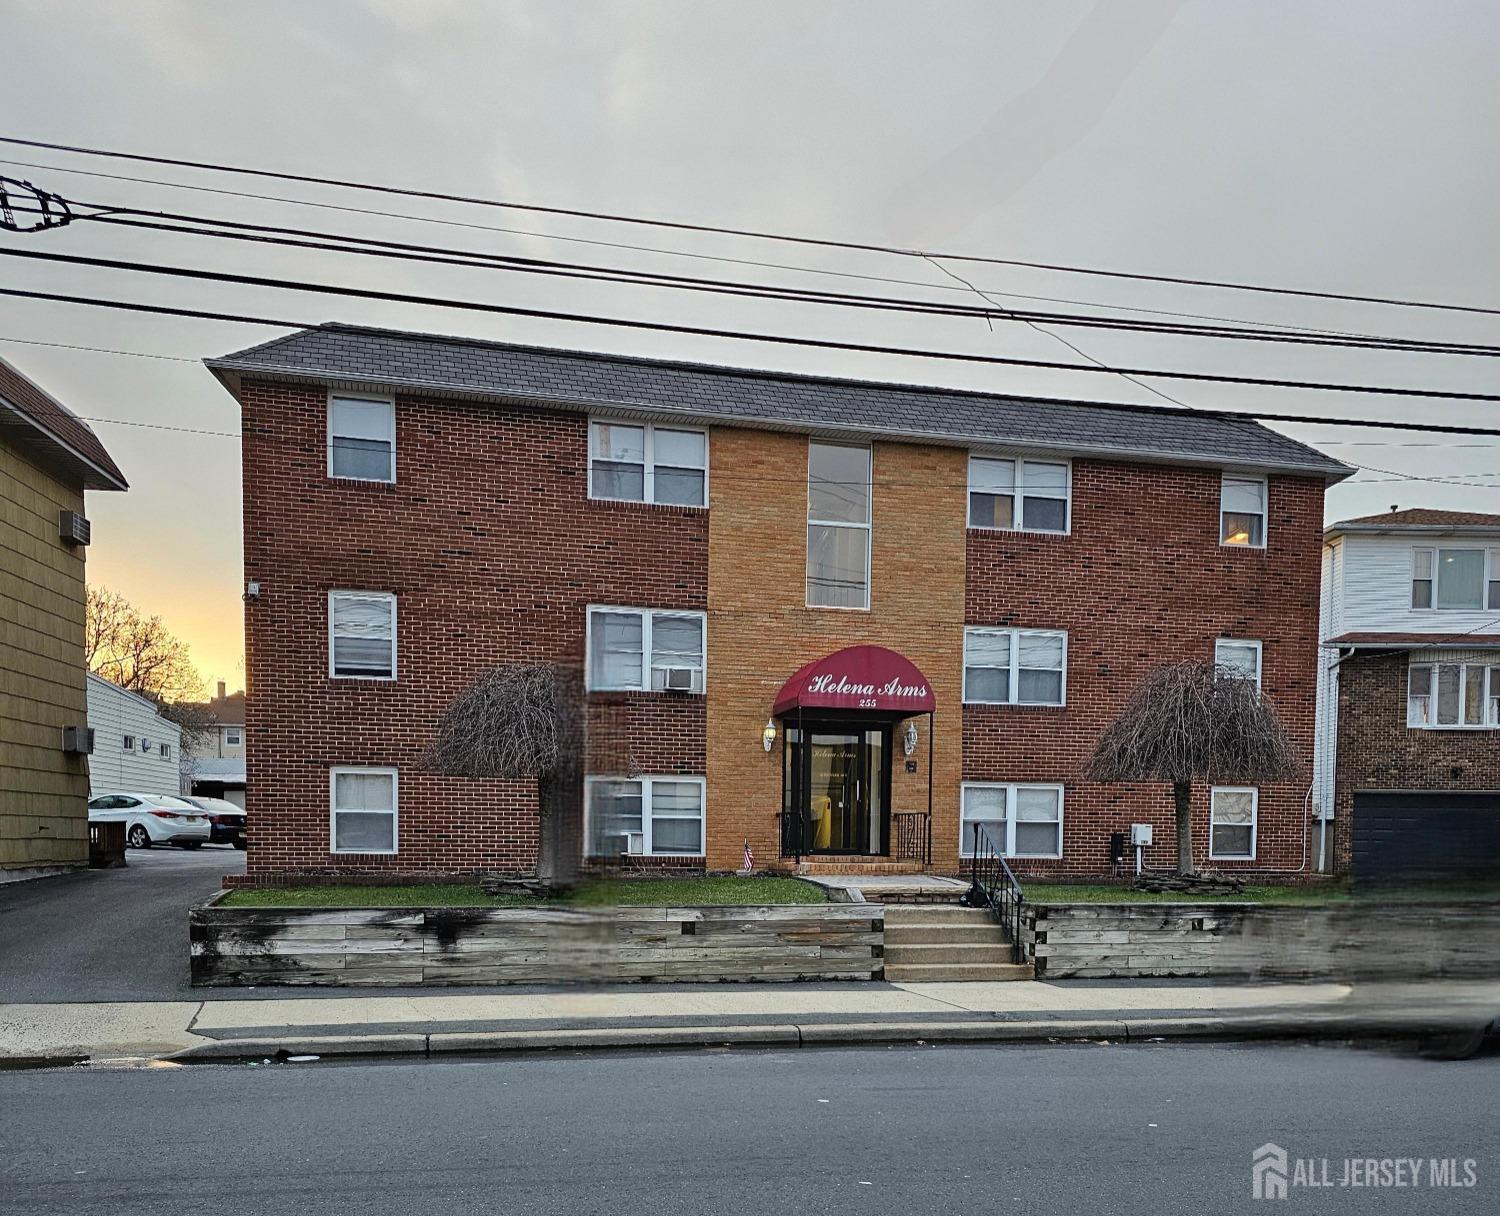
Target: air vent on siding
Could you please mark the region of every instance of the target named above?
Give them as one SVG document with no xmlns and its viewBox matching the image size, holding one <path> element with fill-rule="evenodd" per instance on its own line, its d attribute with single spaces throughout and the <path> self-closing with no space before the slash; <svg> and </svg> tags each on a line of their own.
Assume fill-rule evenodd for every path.
<svg viewBox="0 0 1500 1216">
<path fill-rule="evenodd" d="M 73 511 L 64 509 L 59 512 L 60 537 L 65 544 L 79 546 L 87 546 L 90 542 L 91 526 L 87 518 Z"/>
</svg>

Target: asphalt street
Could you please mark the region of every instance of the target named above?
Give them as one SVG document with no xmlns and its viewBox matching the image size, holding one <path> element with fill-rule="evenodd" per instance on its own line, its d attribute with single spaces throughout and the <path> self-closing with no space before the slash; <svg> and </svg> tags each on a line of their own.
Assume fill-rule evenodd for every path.
<svg viewBox="0 0 1500 1216">
<path fill-rule="evenodd" d="M 244 872 L 245 854 L 227 846 L 204 846 L 194 851 L 165 847 L 127 851 L 128 866 L 0 885 L 0 1003 L 184 999 L 195 995 L 189 984 L 187 908 L 221 888 L 223 874 Z"/>
<path fill-rule="evenodd" d="M 1358 1213 L 1495 1212 L 1500 1184 L 1500 1145 L 1494 1116 L 1500 1057 L 1439 1064 L 1385 1050 L 1295 1045 L 1087 1045 L 915 1048 L 546 1056 L 408 1065 L 319 1063 L 0 1073 L 0 1208 L 36 1216 L 52 1214 L 213 1213 L 485 1213 L 715 1216 L 720 1213 L 1146 1213 L 1157 1216 L 1267 1210 L 1251 1198 L 1251 1152 L 1271 1140 L 1295 1157 L 1326 1158 L 1335 1184 L 1346 1157 L 1473 1158 L 1477 1184 L 1470 1189 L 1291 1189 L 1284 1210 Z"/>
</svg>

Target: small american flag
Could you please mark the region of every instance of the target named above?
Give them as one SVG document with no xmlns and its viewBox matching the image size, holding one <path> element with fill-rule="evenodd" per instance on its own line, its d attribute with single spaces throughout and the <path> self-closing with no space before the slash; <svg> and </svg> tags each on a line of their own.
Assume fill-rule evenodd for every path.
<svg viewBox="0 0 1500 1216">
<path fill-rule="evenodd" d="M 754 867 L 754 857 L 751 847 L 747 840 L 744 847 L 743 862 L 740 873 L 748 874 L 752 872 Z"/>
</svg>

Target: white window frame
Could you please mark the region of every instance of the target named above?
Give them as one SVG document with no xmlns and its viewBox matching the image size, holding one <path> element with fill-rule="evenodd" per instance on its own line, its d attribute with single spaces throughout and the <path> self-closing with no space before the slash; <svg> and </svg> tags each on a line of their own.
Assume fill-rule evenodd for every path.
<svg viewBox="0 0 1500 1216">
<path fill-rule="evenodd" d="M 326 465 L 328 478 L 337 480 L 365 482 L 372 484 L 395 484 L 397 480 L 397 452 L 394 396 L 335 390 L 330 389 L 327 394 L 326 415 Z M 337 398 L 389 406 L 389 441 L 391 448 L 391 476 L 387 478 L 359 478 L 334 473 L 334 403 Z"/>
<path fill-rule="evenodd" d="M 382 682 L 394 682 L 397 678 L 397 667 L 399 643 L 398 612 L 399 608 L 396 593 L 345 589 L 329 590 L 327 600 L 328 674 L 331 679 Z M 337 672 L 335 666 L 334 601 L 340 597 L 357 599 L 389 601 L 391 611 L 391 670 L 389 675 L 350 674 Z"/>
<path fill-rule="evenodd" d="M 658 424 L 620 416 L 596 415 L 589 418 L 587 435 L 588 495 L 591 500 L 669 506 L 687 509 L 706 510 L 709 503 L 709 485 L 711 457 L 708 428 L 670 423 Z M 701 435 L 704 439 L 703 500 L 702 504 L 657 503 L 655 497 L 655 435 L 657 428 Z M 642 499 L 620 498 L 596 492 L 594 471 L 596 460 L 595 425 L 617 425 L 641 428 L 643 432 L 643 495 Z M 687 468 L 692 466 L 669 465 L 673 468 Z"/>
<path fill-rule="evenodd" d="M 963 654 L 963 703 L 979 705 L 1004 705 L 1021 707 L 1063 708 L 1067 705 L 1068 647 L 1068 635 L 1067 630 L 979 626 L 965 626 Z M 1053 636 L 1061 638 L 1063 645 L 1060 696 L 1059 701 L 1024 701 L 1019 699 L 1020 639 L 1024 636 Z M 971 698 L 967 682 L 969 639 L 973 634 L 1010 635 L 1009 660 L 1009 700 L 995 701 Z"/>
<path fill-rule="evenodd" d="M 585 849 L 593 842 L 592 825 L 595 787 L 601 783 L 640 783 L 642 791 L 642 851 L 639 856 L 651 856 L 689 858 L 706 856 L 707 824 L 706 778 L 702 776 L 659 774 L 624 775 L 592 774 L 585 779 L 584 835 Z M 654 787 L 657 782 L 668 783 L 695 784 L 699 789 L 700 823 L 700 850 L 692 853 L 672 851 L 657 853 L 654 849 L 653 833 L 654 811 Z M 662 815 L 666 820 L 683 816 Z"/>
<path fill-rule="evenodd" d="M 240 746 L 243 742 L 243 730 L 239 727 L 226 727 L 224 742 L 226 746 Z"/>
<path fill-rule="evenodd" d="M 1258 844 L 1258 788 L 1249 786 L 1212 786 L 1210 790 L 1209 823 L 1209 859 L 1214 860 L 1251 861 L 1256 860 Z M 1217 795 L 1221 793 L 1251 793 L 1250 845 L 1248 854 L 1222 854 L 1215 851 L 1213 846 L 1214 808 Z M 1226 824 L 1225 826 L 1243 826 Z"/>
<path fill-rule="evenodd" d="M 397 768 L 386 766 L 336 766 L 329 769 L 329 851 L 331 855 L 372 855 L 393 856 L 399 854 L 399 776 Z M 341 774 L 376 775 L 389 775 L 392 780 L 392 807 L 389 813 L 392 819 L 392 848 L 388 850 L 352 849 L 337 849 L 336 819 L 341 812 L 364 812 L 366 808 L 339 808 L 336 803 L 337 777 Z M 368 813 L 387 813 L 380 811 Z"/>
<path fill-rule="evenodd" d="M 1413 546 L 1412 553 L 1412 596 L 1414 602 L 1418 555 L 1424 553 L 1429 554 L 1431 575 L 1429 581 L 1431 585 L 1431 603 L 1426 607 L 1418 607 L 1413 601 L 1411 611 L 1419 613 L 1437 612 L 1454 613 L 1470 613 L 1496 610 L 1500 605 L 1491 603 L 1491 583 L 1500 582 L 1500 549 L 1479 545 L 1452 544 L 1442 545 Z M 1441 555 L 1444 551 L 1478 551 L 1482 555 L 1479 603 L 1475 605 L 1451 607 L 1440 605 Z"/>
<path fill-rule="evenodd" d="M 805 531 L 806 549 L 803 557 L 810 558 L 811 544 L 811 531 L 812 527 L 840 528 L 863 531 L 865 535 L 865 573 L 864 602 L 859 605 L 833 605 L 815 604 L 811 600 L 805 559 L 804 566 L 804 607 L 821 611 L 868 612 L 872 604 L 873 556 L 872 550 L 874 490 L 873 447 L 867 444 L 845 443 L 811 437 L 807 445 L 807 466 L 806 470 L 807 522 Z M 814 447 L 833 447 L 864 451 L 868 458 L 869 479 L 865 521 L 861 523 L 841 520 L 827 520 L 814 518 L 812 511 L 812 493 L 813 479 L 811 465 Z"/>
<path fill-rule="evenodd" d="M 1269 540 L 1269 484 L 1267 476 L 1234 472 L 1226 470 L 1221 475 L 1221 488 L 1220 509 L 1218 515 L 1218 539 L 1220 547 L 1241 550 L 1266 550 Z M 1227 513 L 1225 505 L 1225 491 L 1230 482 L 1257 483 L 1262 487 L 1262 508 L 1260 514 L 1262 522 L 1262 535 L 1260 544 L 1231 544 L 1225 539 L 1224 518 Z M 1233 512 L 1240 515 L 1245 512 Z"/>
<path fill-rule="evenodd" d="M 1006 792 L 1006 807 L 1004 857 L 1026 860 L 1057 860 L 1063 857 L 1065 810 L 1065 786 L 1059 782 L 1017 782 L 967 781 L 961 783 L 960 794 L 959 837 L 959 857 L 973 858 L 972 833 L 967 830 L 969 821 L 966 815 L 969 791 L 975 789 L 1000 789 Z M 1058 850 L 1054 853 L 1017 853 L 1015 849 L 1017 796 L 1020 790 L 1044 790 L 1056 792 L 1058 809 L 1057 828 Z"/>
<path fill-rule="evenodd" d="M 966 499 L 966 527 L 982 531 L 1030 533 L 1040 535 L 1062 536 L 1071 535 L 1072 483 L 1072 458 L 1060 456 L 1055 457 L 1034 453 L 1027 454 L 1005 451 L 970 451 L 968 468 L 968 489 Z M 1024 527 L 1026 492 L 1024 470 L 1026 464 L 1043 464 L 1062 465 L 1066 471 L 1063 497 L 1065 512 L 1064 526 L 1061 530 Z M 1013 520 L 1018 521 L 1008 528 L 996 525 L 976 524 L 973 519 L 972 503 L 974 492 L 990 493 L 982 489 L 976 491 L 974 480 L 975 461 L 1008 461 L 1014 465 Z M 1055 495 L 1036 493 L 1032 497 L 1055 500 Z"/>
<path fill-rule="evenodd" d="M 652 661 L 654 617 L 692 618 L 699 621 L 703 647 L 699 687 L 691 693 L 673 692 L 674 696 L 690 695 L 699 696 L 706 694 L 708 663 L 708 633 L 706 612 L 701 610 L 662 609 L 598 604 L 586 605 L 585 630 L 585 689 L 589 692 L 628 692 L 649 693 L 665 691 L 653 689 L 651 675 L 655 667 Z M 637 686 L 603 685 L 594 683 L 593 617 L 595 613 L 642 616 L 642 649 L 641 684 Z"/>
<path fill-rule="evenodd" d="M 1427 659 L 1409 662 L 1407 667 L 1406 708 L 1405 724 L 1409 729 L 1443 731 L 1476 731 L 1500 729 L 1500 688 L 1491 674 L 1500 669 L 1500 652 L 1491 659 L 1444 661 L 1440 659 Z M 1439 671 L 1443 666 L 1460 668 L 1458 702 L 1460 718 L 1467 704 L 1466 691 L 1472 672 L 1479 673 L 1482 681 L 1481 703 L 1484 721 L 1477 723 L 1462 722 L 1441 724 L 1436 721 Z M 1428 668 L 1427 710 L 1430 721 L 1414 721 L 1412 710 L 1411 676 L 1414 669 Z"/>
<path fill-rule="evenodd" d="M 1245 648 L 1253 648 L 1255 655 L 1255 671 L 1253 679 L 1257 689 L 1263 686 L 1263 643 L 1258 640 L 1242 638 L 1220 637 L 1215 640 L 1215 666 L 1225 666 L 1220 657 L 1221 648 L 1227 646 Z"/>
</svg>

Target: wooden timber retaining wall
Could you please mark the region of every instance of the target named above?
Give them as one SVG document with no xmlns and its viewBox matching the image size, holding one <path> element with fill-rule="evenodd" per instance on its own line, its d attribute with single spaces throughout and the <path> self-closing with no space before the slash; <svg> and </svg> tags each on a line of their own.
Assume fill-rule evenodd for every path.
<svg viewBox="0 0 1500 1216">
<path fill-rule="evenodd" d="M 701 982 L 878 979 L 883 977 L 884 911 L 879 905 L 848 904 L 711 907 L 628 907 L 596 909 L 504 908 L 329 908 L 223 907 L 221 894 L 190 911 L 191 971 L 193 985 L 476 985 L 522 983 L 653 981 Z"/>
<path fill-rule="evenodd" d="M 1232 903 L 1033 904 L 1024 909 L 1022 938 L 1039 978 L 1169 976 L 1192 977 L 1217 976 L 1267 979 L 1500 978 L 1500 902 L 1396 903 L 1353 901 L 1316 908 Z"/>
</svg>

